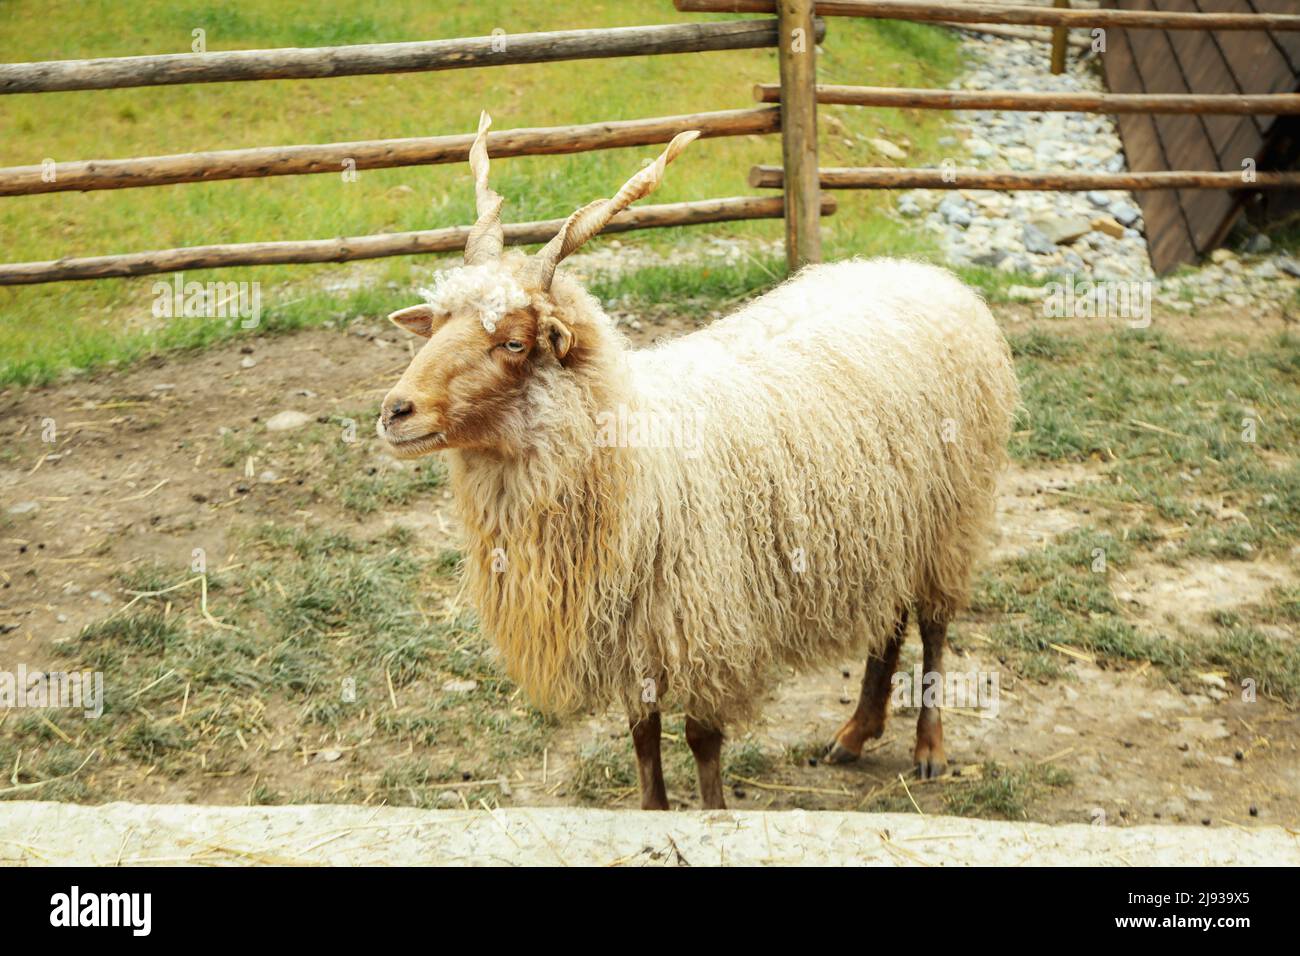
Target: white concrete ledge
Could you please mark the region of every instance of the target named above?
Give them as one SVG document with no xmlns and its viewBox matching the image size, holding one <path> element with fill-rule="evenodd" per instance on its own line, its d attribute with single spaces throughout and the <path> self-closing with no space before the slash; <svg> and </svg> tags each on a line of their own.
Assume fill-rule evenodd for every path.
<svg viewBox="0 0 1300 956">
<path fill-rule="evenodd" d="M 416 865 L 800 865 L 1300 865 L 1300 834 L 1277 827 L 1260 828 L 1152 826 L 1109 828 L 1081 825 L 1053 826 L 918 815 L 833 812 L 651 812 L 561 808 L 513 808 L 494 811 L 416 810 L 335 805 L 262 807 L 112 804 L 96 806 L 39 802 L 0 803 L 0 864 L 117 865 L 225 864 Z"/>
</svg>

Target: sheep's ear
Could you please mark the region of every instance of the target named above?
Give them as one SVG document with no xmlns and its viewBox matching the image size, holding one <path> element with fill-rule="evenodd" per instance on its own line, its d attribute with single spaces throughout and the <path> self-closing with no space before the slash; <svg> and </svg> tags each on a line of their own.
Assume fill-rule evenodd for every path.
<svg viewBox="0 0 1300 956">
<path fill-rule="evenodd" d="M 432 336 L 434 315 L 433 309 L 428 304 L 421 304 L 393 312 L 388 317 L 390 321 L 409 332 L 427 338 Z"/>
<path fill-rule="evenodd" d="M 571 328 L 553 317 L 547 317 L 541 324 L 540 331 L 550 344 L 557 359 L 562 360 L 568 355 L 576 342 L 576 338 Z"/>
</svg>

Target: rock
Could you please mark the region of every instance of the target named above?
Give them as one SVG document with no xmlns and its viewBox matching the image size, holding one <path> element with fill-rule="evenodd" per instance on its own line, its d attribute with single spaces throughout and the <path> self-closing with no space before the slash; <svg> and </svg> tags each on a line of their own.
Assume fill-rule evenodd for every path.
<svg viewBox="0 0 1300 956">
<path fill-rule="evenodd" d="M 1294 259 L 1286 258 L 1278 261 L 1277 266 L 1283 272 L 1294 277 L 1300 278 L 1300 264 L 1296 263 Z"/>
<path fill-rule="evenodd" d="M 888 140 L 881 138 L 872 138 L 867 141 L 873 150 L 890 159 L 897 160 L 902 160 L 907 158 L 907 152 L 903 149 Z"/>
<path fill-rule="evenodd" d="M 240 363 L 240 367 L 244 369 L 250 369 L 254 367 L 258 364 L 257 360 L 249 356 L 243 358 Z"/>
<path fill-rule="evenodd" d="M 1093 230 L 1103 233 L 1114 238 L 1123 238 L 1126 228 L 1111 216 L 1100 216 L 1092 220 L 1091 225 Z"/>
<path fill-rule="evenodd" d="M 444 790 L 437 795 L 436 802 L 439 806 L 446 807 L 462 807 L 461 799 L 457 792 L 453 790 Z"/>
<path fill-rule="evenodd" d="M 1014 301 L 1021 302 L 1027 302 L 1036 301 L 1042 298 L 1044 294 L 1043 288 L 1018 285 L 1012 285 L 1007 288 L 1006 293 L 1008 297 Z"/>
<path fill-rule="evenodd" d="M 921 215 L 922 211 L 915 198 L 909 195 L 904 195 L 898 200 L 896 208 L 900 215 L 910 218 L 914 218 Z"/>
<path fill-rule="evenodd" d="M 1224 679 L 1221 675 L 1213 673 L 1202 673 L 1197 676 L 1202 683 L 1221 689 L 1226 688 L 1226 683 Z"/>
<path fill-rule="evenodd" d="M 92 599 L 102 604 L 110 604 L 114 602 L 111 596 L 102 590 L 90 591 L 88 596 Z"/>
<path fill-rule="evenodd" d="M 1271 239 L 1265 233 L 1256 233 L 1249 238 L 1243 247 L 1245 252 L 1249 254 L 1262 254 L 1268 252 L 1272 247 Z"/>
<path fill-rule="evenodd" d="M 1230 250 L 1224 248 L 1220 248 L 1212 251 L 1210 255 L 1210 261 L 1216 264 L 1225 265 L 1236 261 L 1236 255 Z"/>
<path fill-rule="evenodd" d="M 976 265 L 991 267 L 997 267 L 1009 258 L 1009 254 L 1004 250 L 1000 249 L 983 249 L 972 254 L 970 261 Z"/>
<path fill-rule="evenodd" d="M 1109 207 L 1111 200 L 1105 193 L 1098 191 L 1090 191 L 1086 193 L 1086 197 L 1093 205 L 1103 209 Z"/>
<path fill-rule="evenodd" d="M 32 514 L 39 511 L 40 506 L 38 502 L 34 501 L 24 501 L 12 506 L 7 509 L 7 514 L 16 515 Z"/>
<path fill-rule="evenodd" d="M 322 762 L 329 763 L 338 761 L 342 756 L 342 751 L 335 749 L 328 749 L 318 752 L 315 756 L 315 762 Z"/>
<path fill-rule="evenodd" d="M 1175 375 L 1171 380 L 1171 385 L 1178 387 L 1183 387 L 1189 385 L 1190 383 L 1189 379 L 1182 375 Z"/>
<path fill-rule="evenodd" d="M 1127 203 L 1121 202 L 1115 204 L 1110 207 L 1110 213 L 1115 219 L 1125 226 L 1130 226 L 1140 218 L 1141 214 L 1140 210 L 1136 207 Z"/>
<path fill-rule="evenodd" d="M 291 410 L 278 413 L 266 421 L 266 430 L 274 432 L 292 430 L 308 424 L 314 421 L 314 417 L 303 412 Z"/>
<path fill-rule="evenodd" d="M 270 483 L 278 480 L 278 474 L 271 470 L 262 471 L 258 476 L 258 481 L 265 483 Z"/>
<path fill-rule="evenodd" d="M 1027 252 L 1042 255 L 1050 255 L 1056 252 L 1055 244 L 1036 226 L 1031 224 L 1027 224 L 1023 227 L 1022 236 L 1022 242 Z"/>
<path fill-rule="evenodd" d="M 442 691 L 449 693 L 470 693 L 478 687 L 478 682 L 474 680 L 467 680 L 452 680 L 447 682 L 442 685 Z"/>
<path fill-rule="evenodd" d="M 988 158 L 994 155 L 996 151 L 995 147 L 985 140 L 976 137 L 972 137 L 966 141 L 966 148 L 971 155 L 978 159 Z"/>
<path fill-rule="evenodd" d="M 1051 242 L 1057 245 L 1067 245 L 1084 236 L 1092 230 L 1092 223 L 1088 219 L 1077 216 L 1050 216 L 1035 220 L 1031 223 Z"/>
<path fill-rule="evenodd" d="M 972 220 L 972 215 L 970 209 L 964 201 L 956 197 L 948 197 L 939 204 L 938 211 L 945 221 L 951 224 L 963 227 L 969 226 Z"/>
</svg>

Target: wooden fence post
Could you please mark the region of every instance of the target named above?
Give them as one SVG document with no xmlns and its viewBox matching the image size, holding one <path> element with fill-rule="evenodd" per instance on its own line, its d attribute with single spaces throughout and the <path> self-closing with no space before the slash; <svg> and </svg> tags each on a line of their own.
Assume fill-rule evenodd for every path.
<svg viewBox="0 0 1300 956">
<path fill-rule="evenodd" d="M 1065 73 L 1068 47 L 1068 29 L 1064 24 L 1052 28 L 1051 55 L 1051 74 L 1058 75 Z M 1054 0 L 1053 6 L 1057 8 L 1070 8 L 1070 0 Z"/>
<path fill-rule="evenodd" d="M 821 262 L 820 220 L 820 191 L 818 174 L 816 108 L 816 41 L 814 29 L 813 0 L 779 0 L 777 7 L 778 16 L 784 182 L 786 263 L 792 273 L 804 264 Z"/>
</svg>

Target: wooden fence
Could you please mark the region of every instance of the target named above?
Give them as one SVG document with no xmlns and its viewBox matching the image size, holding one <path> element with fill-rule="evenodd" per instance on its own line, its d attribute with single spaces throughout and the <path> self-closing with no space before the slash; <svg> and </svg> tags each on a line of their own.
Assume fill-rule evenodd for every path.
<svg viewBox="0 0 1300 956">
<path fill-rule="evenodd" d="M 1191 30 L 1300 30 L 1300 15 L 1068 9 L 980 2 L 957 5 L 906 0 L 674 0 L 678 11 L 776 14 L 766 19 L 511 35 L 503 46 L 496 37 L 301 49 L 259 50 L 0 65 L 0 95 L 183 84 L 416 72 L 566 60 L 777 47 L 780 82 L 754 88 L 761 107 L 562 127 L 514 129 L 489 134 L 492 158 L 565 153 L 664 143 L 682 129 L 697 128 L 707 137 L 782 133 L 781 166 L 756 165 L 748 177 L 752 187 L 782 189 L 782 197 L 739 196 L 633 208 L 616 217 L 608 232 L 783 216 L 790 268 L 821 259 L 820 218 L 836 209 L 822 189 L 1268 189 L 1300 187 L 1300 173 L 1260 172 L 1249 182 L 1238 172 L 1211 170 L 1115 173 L 1027 172 L 967 169 L 817 168 L 817 107 L 818 103 L 919 109 L 1069 111 L 1114 114 L 1300 114 L 1300 95 L 1186 96 L 959 91 L 817 85 L 816 50 L 826 31 L 820 16 L 881 18 L 939 23 L 1054 27 L 1062 36 L 1068 28 Z M 256 148 L 0 169 L 0 196 L 155 186 L 242 178 L 339 172 L 350 161 L 359 170 L 465 161 L 472 135 L 443 136 Z M 423 231 L 316 240 L 228 244 L 0 265 L 0 285 L 143 275 L 189 269 L 280 263 L 331 262 L 462 249 L 468 226 Z M 506 226 L 508 244 L 547 241 L 561 224 L 558 219 Z"/>
<path fill-rule="evenodd" d="M 778 46 L 777 22 L 761 20 L 548 32 L 495 37 L 333 47 L 182 54 L 0 65 L 0 94 L 40 93 L 196 83 L 312 78 L 442 70 L 565 60 L 706 52 Z M 0 196 L 144 187 L 255 177 L 313 174 L 466 161 L 472 134 L 271 147 L 0 168 Z M 469 227 L 313 240 L 222 244 L 0 265 L 0 286 L 145 275 L 190 269 L 293 263 L 340 262 L 368 258 L 453 251 L 464 247 Z M 780 130 L 782 106 L 761 107 L 558 127 L 512 129 L 489 133 L 488 146 L 493 158 L 579 152 L 665 143 L 683 129 L 699 129 L 704 137 L 774 134 Z M 782 217 L 786 211 L 781 197 L 737 196 L 631 208 L 615 218 L 605 232 Z M 545 243 L 560 229 L 562 219 L 506 225 L 507 244 Z M 813 193 L 810 217 L 833 214 L 835 200 Z M 824 35 L 824 24 L 813 32 L 819 42 Z"/>
<path fill-rule="evenodd" d="M 790 210 L 808 208 L 820 189 L 901 189 L 1144 190 L 1219 189 L 1242 190 L 1300 188 L 1300 173 L 1208 170 L 1177 170 L 1119 173 L 1056 172 L 966 169 L 816 168 L 816 103 L 954 110 L 1074 111 L 1110 114 L 1230 114 L 1279 115 L 1300 113 L 1300 94 L 1266 94 L 1246 96 L 1130 94 L 1087 94 L 963 91 L 816 85 L 814 47 L 808 48 L 803 71 L 782 69 L 781 84 L 760 84 L 753 93 L 760 102 L 781 103 L 785 114 L 814 115 L 812 124 L 784 125 L 783 166 L 755 166 L 748 177 L 751 186 L 784 190 L 787 210 L 787 257 L 791 267 L 819 258 L 818 222 L 800 217 L 792 230 Z M 990 24 L 1071 28 L 1246 31 L 1250 30 L 1300 31 L 1300 14 L 1174 12 L 1145 10 L 1077 9 L 977 2 L 956 4 L 910 0 L 778 0 L 674 0 L 679 11 L 710 13 L 775 13 L 783 31 L 801 30 L 817 16 L 877 18 L 939 23 Z"/>
</svg>

